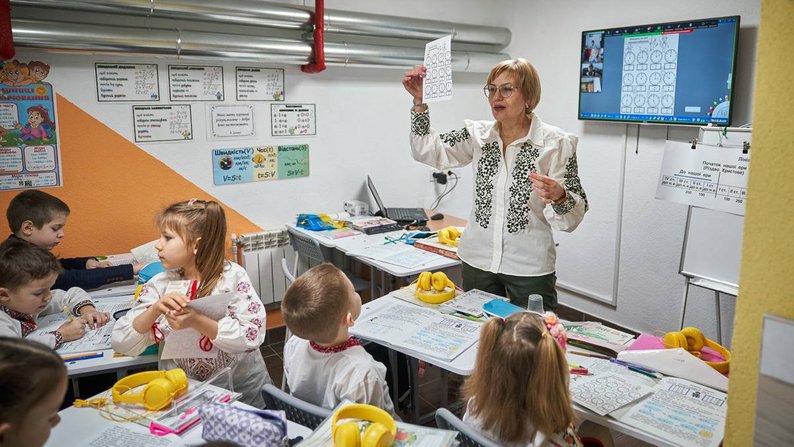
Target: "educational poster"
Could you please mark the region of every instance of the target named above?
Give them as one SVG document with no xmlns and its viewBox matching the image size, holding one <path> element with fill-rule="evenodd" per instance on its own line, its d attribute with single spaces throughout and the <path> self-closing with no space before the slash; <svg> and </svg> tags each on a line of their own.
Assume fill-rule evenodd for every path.
<svg viewBox="0 0 794 447">
<path fill-rule="evenodd" d="M 168 65 L 168 72 L 170 101 L 224 101 L 223 66 L 199 66 L 177 65 Z"/>
<path fill-rule="evenodd" d="M 284 69 L 248 67 L 236 67 L 236 88 L 238 101 L 285 101 L 284 74 Z"/>
<path fill-rule="evenodd" d="M 210 125 L 208 129 L 208 137 L 212 139 L 216 139 L 236 137 L 249 137 L 254 136 L 255 132 L 254 123 L 254 107 L 250 105 L 213 105 L 208 107 L 208 121 Z"/>
<path fill-rule="evenodd" d="M 193 140 L 192 128 L 191 105 L 161 105 L 159 106 L 133 106 L 134 136 L 136 142 L 149 142 Z"/>
<path fill-rule="evenodd" d="M 315 104 L 271 104 L 271 136 L 316 135 L 315 116 Z"/>
<path fill-rule="evenodd" d="M 49 65 L 39 61 L 32 61 L 25 63 L 15 60 L 4 62 L 0 77 L 0 190 L 11 190 L 60 186 L 62 182 L 59 151 L 57 137 L 54 92 L 51 84 L 42 82 L 49 72 Z"/>
<path fill-rule="evenodd" d="M 744 215 L 747 190 L 748 167 L 750 155 L 743 153 L 742 148 L 733 148 L 698 145 L 693 150 L 690 143 L 667 141 L 656 193 L 656 198 L 740 215 Z"/>
<path fill-rule="evenodd" d="M 262 146 L 222 149 L 214 149 L 212 155 L 214 185 L 221 185 L 301 177 L 309 176 L 309 145 L 296 145 Z"/>
<path fill-rule="evenodd" d="M 423 80 L 423 102 L 428 103 L 444 101 L 452 99 L 453 95 L 452 74 L 451 39 L 453 36 L 449 35 L 426 44 L 424 60 L 424 64 L 427 70 L 425 78 Z"/>
<path fill-rule="evenodd" d="M 115 102 L 134 101 L 143 102 L 160 100 L 158 68 L 157 64 L 131 64 L 109 63 L 95 63 L 95 71 L 98 102 Z"/>
<path fill-rule="evenodd" d="M 628 37 L 624 39 L 623 71 L 622 76 L 620 113 L 629 114 L 649 114 L 674 115 L 675 94 L 677 77 L 676 73 L 678 54 L 679 34 L 661 34 L 659 35 L 640 35 L 636 37 Z"/>
</svg>

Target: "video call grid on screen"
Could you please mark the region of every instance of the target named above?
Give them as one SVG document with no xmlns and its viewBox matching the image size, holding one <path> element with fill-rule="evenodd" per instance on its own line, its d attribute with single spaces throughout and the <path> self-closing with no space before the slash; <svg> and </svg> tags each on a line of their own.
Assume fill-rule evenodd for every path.
<svg viewBox="0 0 794 447">
<path fill-rule="evenodd" d="M 582 32 L 582 48 L 580 62 L 580 86 L 579 119 L 700 125 L 709 123 L 730 125 L 730 105 L 740 16 L 726 17 L 588 31 Z"/>
</svg>

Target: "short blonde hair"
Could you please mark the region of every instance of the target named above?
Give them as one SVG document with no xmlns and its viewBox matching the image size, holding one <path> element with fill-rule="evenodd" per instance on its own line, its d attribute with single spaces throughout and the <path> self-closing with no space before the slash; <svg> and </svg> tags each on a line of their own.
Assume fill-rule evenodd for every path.
<svg viewBox="0 0 794 447">
<path fill-rule="evenodd" d="M 333 341 L 339 329 L 339 325 L 343 317 L 350 309 L 349 289 L 344 273 L 331 263 L 324 263 L 310 269 L 298 277 L 287 290 L 281 304 L 282 315 L 287 326 L 291 332 L 300 338 L 320 343 L 329 343 Z"/>
<path fill-rule="evenodd" d="M 494 79 L 503 73 L 507 72 L 515 77 L 517 81 L 516 87 L 521 89 L 523 95 L 527 101 L 527 106 L 526 113 L 528 114 L 534 110 L 540 102 L 541 96 L 541 85 L 539 76 L 534 66 L 525 59 L 520 58 L 500 62 L 493 67 L 490 72 L 487 79 L 487 84 L 492 84 Z"/>
</svg>

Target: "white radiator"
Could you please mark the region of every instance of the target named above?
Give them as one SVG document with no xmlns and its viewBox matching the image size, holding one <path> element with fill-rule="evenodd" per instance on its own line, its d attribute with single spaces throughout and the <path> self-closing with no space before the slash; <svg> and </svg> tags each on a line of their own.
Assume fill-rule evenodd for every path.
<svg viewBox="0 0 794 447">
<path fill-rule="evenodd" d="M 253 285 L 263 304 L 268 304 L 280 301 L 285 293 L 287 285 L 281 266 L 281 259 L 286 257 L 289 266 L 293 265 L 295 254 L 289 244 L 289 238 L 286 229 L 264 231 L 259 233 L 244 234 L 240 236 L 232 235 L 232 249 L 234 257 L 246 270 L 252 281 Z"/>
</svg>

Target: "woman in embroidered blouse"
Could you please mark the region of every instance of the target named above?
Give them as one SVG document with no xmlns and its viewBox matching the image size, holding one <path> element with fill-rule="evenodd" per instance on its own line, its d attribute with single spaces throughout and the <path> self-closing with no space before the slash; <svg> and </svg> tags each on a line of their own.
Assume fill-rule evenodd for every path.
<svg viewBox="0 0 794 447">
<path fill-rule="evenodd" d="M 474 205 L 461 239 L 458 253 L 462 261 L 464 290 L 475 288 L 511 298 L 514 303 L 526 307 L 529 293 L 537 293 L 543 296 L 545 310 L 556 310 L 555 268 L 556 252 L 551 229 L 571 232 L 578 226 L 588 208 L 586 196 L 579 180 L 576 153 L 577 137 L 556 127 L 543 123 L 534 110 L 540 101 L 541 89 L 539 77 L 534 67 L 524 59 L 501 61 L 490 72 L 484 89 L 495 121 L 479 121 L 465 120 L 463 129 L 441 134 L 431 127 L 427 105 L 422 103 L 425 66 L 417 66 L 404 74 L 403 85 L 413 98 L 410 140 L 413 158 L 437 169 L 450 169 L 472 164 L 474 175 Z"/>
</svg>

